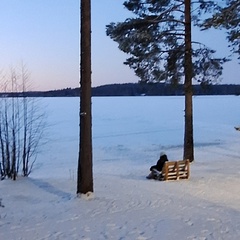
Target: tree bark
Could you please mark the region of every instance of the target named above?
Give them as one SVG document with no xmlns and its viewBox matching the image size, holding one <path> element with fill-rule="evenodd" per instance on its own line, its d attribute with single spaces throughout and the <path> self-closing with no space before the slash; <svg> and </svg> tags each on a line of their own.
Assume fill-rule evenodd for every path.
<svg viewBox="0 0 240 240">
<path fill-rule="evenodd" d="M 93 192 L 93 185 L 92 162 L 92 124 L 91 101 L 91 0 L 81 0 L 81 6 L 80 15 L 81 27 L 80 31 L 81 39 L 80 44 L 81 54 L 80 58 L 81 63 L 80 70 L 80 138 L 79 147 L 78 168 L 77 191 L 78 195 L 80 193 L 84 194 L 88 192 Z"/>
<path fill-rule="evenodd" d="M 185 0 L 185 80 L 184 84 L 185 94 L 185 123 L 184 144 L 184 159 L 189 159 L 191 163 L 194 159 L 194 153 L 193 132 L 193 119 L 192 94 L 192 56 L 191 35 L 191 0 Z"/>
</svg>

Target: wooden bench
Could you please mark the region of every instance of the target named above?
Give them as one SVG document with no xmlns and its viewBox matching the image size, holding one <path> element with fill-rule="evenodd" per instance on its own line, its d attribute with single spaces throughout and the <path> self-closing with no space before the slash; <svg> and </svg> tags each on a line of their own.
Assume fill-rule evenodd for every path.
<svg viewBox="0 0 240 240">
<path fill-rule="evenodd" d="M 190 167 L 189 160 L 181 160 L 179 161 L 171 161 L 165 162 L 161 173 L 159 172 L 154 172 L 158 175 L 157 179 L 160 180 L 164 181 L 171 180 L 188 179 L 190 175 Z"/>
</svg>

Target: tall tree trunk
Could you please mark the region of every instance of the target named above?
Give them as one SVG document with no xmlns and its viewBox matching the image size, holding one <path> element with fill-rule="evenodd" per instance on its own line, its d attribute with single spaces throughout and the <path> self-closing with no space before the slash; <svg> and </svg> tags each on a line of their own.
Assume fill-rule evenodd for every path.
<svg viewBox="0 0 240 240">
<path fill-rule="evenodd" d="M 184 145 L 184 159 L 188 159 L 192 162 L 194 159 L 194 153 L 193 132 L 193 117 L 192 96 L 192 56 L 191 35 L 191 0 L 185 0 L 185 81 L 184 85 L 185 91 L 185 124 Z"/>
<path fill-rule="evenodd" d="M 80 13 L 81 28 L 80 32 L 81 38 L 80 45 L 81 53 L 80 60 L 81 58 L 80 75 L 80 138 L 79 149 L 78 168 L 77 191 L 78 194 L 81 193 L 93 192 L 93 185 L 92 162 L 92 124 L 91 101 L 91 0 L 81 0 L 81 15 Z"/>
</svg>

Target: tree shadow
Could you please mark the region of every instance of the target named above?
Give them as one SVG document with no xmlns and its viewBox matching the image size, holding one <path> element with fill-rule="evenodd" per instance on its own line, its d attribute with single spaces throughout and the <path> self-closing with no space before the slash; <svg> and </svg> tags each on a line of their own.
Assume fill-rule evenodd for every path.
<svg viewBox="0 0 240 240">
<path fill-rule="evenodd" d="M 72 196 L 71 194 L 63 191 L 55 187 L 49 183 L 40 179 L 31 179 L 31 182 L 38 187 L 49 193 L 57 196 L 61 198 L 61 199 L 66 201 L 71 200 Z"/>
</svg>

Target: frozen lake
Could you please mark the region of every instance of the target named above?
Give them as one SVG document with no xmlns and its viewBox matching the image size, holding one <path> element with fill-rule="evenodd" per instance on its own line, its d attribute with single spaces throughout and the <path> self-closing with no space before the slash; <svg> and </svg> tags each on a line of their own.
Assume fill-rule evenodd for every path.
<svg viewBox="0 0 240 240">
<path fill-rule="evenodd" d="M 115 161 L 113 162 L 126 161 L 134 163 L 139 160 L 148 162 L 156 158 L 161 150 L 163 150 L 170 154 L 170 158 L 175 159 L 181 158 L 183 154 L 182 148 L 184 136 L 184 97 L 180 96 L 174 97 L 92 97 L 93 147 L 93 158 L 95 166 L 102 162 Z M 48 143 L 40 154 L 38 160 L 38 165 L 48 166 L 48 161 L 53 161 L 57 160 L 59 167 L 66 165 L 67 169 L 71 168 L 76 169 L 78 155 L 79 121 L 79 98 L 46 98 L 42 100 L 47 113 L 49 127 L 47 133 Z M 238 141 L 240 135 L 234 130 L 234 126 L 240 125 L 239 107 L 240 103 L 240 97 L 234 96 L 198 96 L 193 98 L 194 106 L 194 136 L 195 148 L 212 145 L 220 146 L 227 141 L 228 137 L 232 141 Z M 195 159 L 199 158 L 195 153 Z"/>
</svg>

